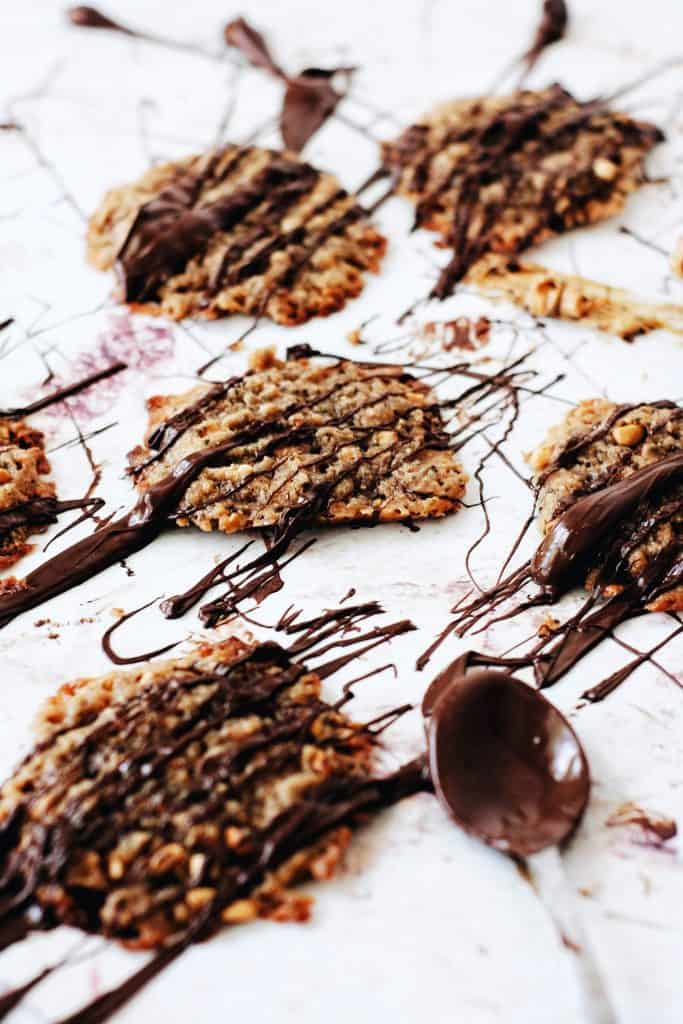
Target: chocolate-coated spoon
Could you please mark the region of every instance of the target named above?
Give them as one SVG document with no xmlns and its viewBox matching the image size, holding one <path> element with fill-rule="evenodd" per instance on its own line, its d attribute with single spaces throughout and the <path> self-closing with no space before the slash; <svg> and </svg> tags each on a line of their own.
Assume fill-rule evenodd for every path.
<svg viewBox="0 0 683 1024">
<path fill-rule="evenodd" d="M 571 948 L 584 1004 L 584 1020 L 596 1024 L 614 1024 L 616 1019 L 573 908 L 574 896 L 568 885 L 556 846 L 569 836 L 576 827 L 586 807 L 590 788 L 589 765 L 579 740 L 568 721 L 542 694 L 506 673 L 487 669 L 466 672 L 467 657 L 461 658 L 436 677 L 426 694 L 422 705 L 426 725 L 430 771 L 437 795 L 449 814 L 463 829 L 503 852 L 523 858 L 531 881 L 552 917 L 565 946 Z"/>
</svg>

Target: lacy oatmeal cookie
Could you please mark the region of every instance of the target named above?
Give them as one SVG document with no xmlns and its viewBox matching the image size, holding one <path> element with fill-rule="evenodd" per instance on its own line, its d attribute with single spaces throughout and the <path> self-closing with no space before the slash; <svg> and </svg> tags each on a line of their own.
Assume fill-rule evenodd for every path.
<svg viewBox="0 0 683 1024">
<path fill-rule="evenodd" d="M 226 446 L 220 465 L 205 469 L 188 487 L 178 507 L 176 522 L 229 533 L 244 529 L 325 523 L 390 521 L 442 516 L 457 510 L 467 479 L 451 451 L 438 403 L 430 389 L 398 366 L 361 363 L 342 359 L 313 360 L 309 349 L 291 349 L 286 363 L 267 358 L 265 367 L 218 385 L 204 385 L 182 395 L 151 398 L 150 428 L 144 445 L 130 453 L 131 473 L 142 492 L 170 475 L 181 460 L 208 447 Z"/>
<path fill-rule="evenodd" d="M 671 304 L 644 302 L 626 291 L 572 274 L 567 274 L 507 257 L 492 254 L 482 258 L 470 270 L 466 279 L 487 295 L 510 301 L 526 310 L 535 317 L 550 317 L 579 322 L 630 341 L 639 335 L 660 329 L 683 333 L 683 307 Z"/>
<path fill-rule="evenodd" d="M 273 643 L 249 647 L 232 638 L 179 659 L 65 684 L 43 707 L 37 723 L 37 743 L 0 790 L 0 825 L 3 837 L 1 886 L 2 916 L 32 908 L 32 920 L 44 928 L 64 923 L 114 938 L 134 948 L 156 948 L 204 924 L 207 930 L 260 917 L 281 921 L 307 919 L 311 900 L 289 889 L 304 878 L 330 878 L 339 863 L 351 835 L 344 807 L 372 806 L 372 734 L 321 699 L 319 678 Z M 279 844 L 280 856 L 268 859 L 273 844 Z"/>
<path fill-rule="evenodd" d="M 55 491 L 54 484 L 44 478 L 51 469 L 44 450 L 44 439 L 41 432 L 30 427 L 22 420 L 0 420 L 0 570 L 9 567 L 32 548 L 27 542 L 31 534 L 43 531 L 46 525 L 54 521 Z"/>
<path fill-rule="evenodd" d="M 630 587 L 642 593 L 649 610 L 683 610 L 683 409 L 671 402 L 618 405 L 603 399 L 582 401 L 563 421 L 549 431 L 544 442 L 528 457 L 536 476 L 538 521 L 541 530 L 546 537 L 561 516 L 587 495 L 596 495 L 650 466 L 680 457 L 680 463 L 662 486 L 654 482 L 605 536 L 593 554 L 588 580 L 589 586 L 613 594 Z"/>
<path fill-rule="evenodd" d="M 121 300 L 145 312 L 162 313 L 176 320 L 192 316 L 215 318 L 234 313 L 266 315 L 278 323 L 292 325 L 339 310 L 363 289 L 363 271 L 378 271 L 387 242 L 370 224 L 364 211 L 331 174 L 321 172 L 292 155 L 255 147 L 226 146 L 218 150 L 152 168 L 136 183 L 109 191 L 89 223 L 88 259 L 101 270 L 117 265 L 121 276 Z"/>
<path fill-rule="evenodd" d="M 416 204 L 416 225 L 440 232 L 444 245 L 455 250 L 454 258 L 444 270 L 433 293 L 443 298 L 479 258 L 489 252 L 517 253 L 552 236 L 578 226 L 595 223 L 622 210 L 626 196 L 645 181 L 644 157 L 663 136 L 657 127 L 608 109 L 601 101 L 579 102 L 557 84 L 540 91 L 520 91 L 507 96 L 477 98 L 446 103 L 383 147 L 383 165 L 397 177 L 397 191 Z"/>
</svg>

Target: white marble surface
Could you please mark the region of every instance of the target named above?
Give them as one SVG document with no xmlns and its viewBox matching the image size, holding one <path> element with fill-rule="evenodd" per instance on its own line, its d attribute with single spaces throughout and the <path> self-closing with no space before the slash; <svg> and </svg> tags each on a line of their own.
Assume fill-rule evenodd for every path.
<svg viewBox="0 0 683 1024">
<path fill-rule="evenodd" d="M 130 370 L 95 393 L 35 418 L 46 432 L 61 496 L 80 495 L 91 474 L 75 438 L 102 430 L 90 440 L 111 509 L 131 501 L 122 473 L 124 454 L 141 436 L 146 395 L 185 387 L 196 368 L 245 329 L 242 322 L 176 325 L 129 316 L 109 303 L 110 280 L 84 264 L 84 219 L 106 188 L 141 173 L 150 161 L 197 150 L 214 141 L 227 114 L 225 137 L 240 141 L 274 114 L 280 87 L 254 71 L 239 73 L 220 47 L 222 21 L 243 12 L 265 30 L 283 61 L 291 68 L 342 61 L 360 64 L 351 99 L 312 143 L 306 154 L 354 188 L 376 164 L 375 144 L 352 123 L 384 138 L 437 99 L 486 89 L 504 63 L 528 42 L 537 12 L 536 0 L 381 0 L 322 5 L 308 0 L 254 0 L 241 12 L 215 0 L 182 5 L 153 0 L 111 0 L 107 12 L 141 28 L 195 42 L 215 56 L 192 56 L 107 33 L 87 33 L 67 27 L 57 0 L 5 1 L 0 12 L 0 119 L 17 118 L 26 132 L 0 134 L 0 313 L 17 319 L 0 337 L 0 404 L 26 396 L 49 368 L 64 382 L 118 354 L 130 360 Z M 226 933 L 188 953 L 119 1015 L 122 1020 L 296 1022 L 433 1022 L 563 1024 L 583 1020 L 571 971 L 571 953 L 562 947 L 546 910 L 510 862 L 454 829 L 431 797 L 418 797 L 394 809 L 358 838 L 342 877 L 317 889 L 314 919 L 306 926 L 260 924 Z M 683 1017 L 681 973 L 683 866 L 679 840 L 658 851 L 638 842 L 638 833 L 604 826 L 608 815 L 628 799 L 683 821 L 683 695 L 673 682 L 647 663 L 606 703 L 574 711 L 579 693 L 625 660 L 626 655 L 610 640 L 549 693 L 569 712 L 589 754 L 594 780 L 590 810 L 562 862 L 620 1023 L 677 1024 Z M 392 618 L 411 617 L 420 628 L 391 646 L 400 675 L 375 678 L 358 696 L 358 714 L 377 712 L 404 700 L 418 700 L 433 671 L 460 649 L 451 642 L 421 676 L 412 667 L 464 585 L 463 555 L 481 528 L 481 510 L 473 507 L 412 537 L 404 527 L 322 533 L 311 551 L 286 571 L 285 588 L 265 604 L 258 617 L 271 623 L 291 601 L 311 611 L 337 603 L 352 584 L 361 598 L 379 598 Z M 134 576 L 117 567 L 0 632 L 0 763 L 5 773 L 28 744 L 30 720 L 39 702 L 64 679 L 108 668 L 98 641 L 113 612 L 178 589 L 238 545 L 238 539 L 185 532 L 167 535 L 130 561 Z M 507 450 L 515 463 L 571 402 L 587 396 L 680 398 L 683 393 L 682 342 L 661 332 L 628 345 L 577 326 L 551 325 L 540 333 L 520 314 L 463 294 L 420 318 L 489 311 L 509 322 L 496 329 L 488 357 L 528 351 L 542 382 L 566 375 L 545 397 L 527 401 Z M 668 251 L 681 225 L 683 74 L 679 68 L 628 96 L 628 107 L 666 127 L 672 139 L 652 157 L 651 170 L 669 181 L 643 189 L 619 220 L 544 247 L 549 263 L 639 290 L 645 296 L 683 302 L 683 283 L 669 276 L 666 256 L 617 232 L 623 222 Z M 558 78 L 582 96 L 614 88 L 681 48 L 683 9 L 678 0 L 574 0 L 570 37 L 547 53 L 531 80 L 539 84 Z M 426 234 L 408 235 L 411 211 L 393 199 L 378 216 L 391 241 L 384 271 L 345 312 L 294 331 L 264 325 L 249 339 L 249 346 L 307 340 L 325 350 L 345 352 L 347 332 L 376 315 L 367 333 L 374 342 L 393 336 L 395 317 L 431 284 L 440 255 Z M 95 955 L 37 988 L 15 1021 L 53 1020 L 128 972 L 137 957 L 100 947 Z M 477 551 L 473 566 L 480 581 L 489 582 L 528 508 L 528 491 L 495 459 L 485 477 L 495 531 Z M 14 984 L 78 939 L 66 932 L 34 939 L 0 957 L 0 978 Z M 153 608 L 116 638 L 127 652 L 199 631 L 194 613 L 171 625 Z M 386 735 L 388 761 L 396 762 L 421 746 L 420 723 L 414 712 Z M 633 644 L 646 646 L 671 629 L 671 620 L 653 616 L 624 629 Z M 519 621 L 483 639 L 496 651 L 527 635 L 530 622 Z M 671 644 L 660 656 L 669 671 L 682 672 L 683 647 Z M 245 353 L 233 353 L 214 369 L 215 376 L 236 372 L 245 365 Z M 386 649 L 367 657 L 368 668 L 387 659 Z M 465 462 L 473 470 L 478 452 L 466 449 Z M 43 556 L 38 552 L 22 564 L 26 571 Z M 369 108 L 393 112 L 376 119 Z M 267 128 L 259 139 L 277 141 Z"/>
</svg>

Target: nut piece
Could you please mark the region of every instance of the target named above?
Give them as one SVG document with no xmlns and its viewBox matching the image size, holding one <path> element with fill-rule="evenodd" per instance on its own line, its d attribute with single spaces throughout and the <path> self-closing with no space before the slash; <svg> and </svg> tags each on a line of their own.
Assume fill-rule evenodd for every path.
<svg viewBox="0 0 683 1024">
<path fill-rule="evenodd" d="M 618 168 L 616 164 L 610 160 L 604 157 L 597 157 L 592 164 L 592 169 L 595 176 L 604 181 L 613 181 L 618 172 Z"/>
<path fill-rule="evenodd" d="M 200 910 L 213 900 L 215 893 L 215 889 L 211 887 L 198 887 L 189 890 L 186 894 L 185 901 L 191 910 Z"/>
<path fill-rule="evenodd" d="M 170 843 L 157 850 L 151 857 L 149 863 L 149 872 L 154 876 L 164 874 L 185 863 L 187 855 L 183 847 L 178 843 Z"/>
<path fill-rule="evenodd" d="M 632 447 L 638 444 L 645 437 L 645 430 L 643 426 L 637 423 L 630 423 L 613 428 L 612 435 L 617 444 Z"/>
<path fill-rule="evenodd" d="M 246 922 L 254 919 L 257 915 L 258 909 L 256 901 L 252 899 L 239 899 L 228 906 L 222 911 L 221 918 L 224 924 L 237 924 Z"/>
</svg>

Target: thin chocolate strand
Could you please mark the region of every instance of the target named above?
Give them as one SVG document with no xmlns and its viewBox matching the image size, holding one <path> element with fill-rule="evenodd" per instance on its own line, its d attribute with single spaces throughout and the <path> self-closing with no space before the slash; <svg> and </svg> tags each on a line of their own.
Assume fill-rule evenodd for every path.
<svg viewBox="0 0 683 1024">
<path fill-rule="evenodd" d="M 127 364 L 118 360 L 110 366 L 87 376 L 77 381 L 22 407 L 7 408 L 0 410 L 0 418 L 11 419 L 23 418 L 80 393 L 96 383 L 109 378 L 127 369 Z"/>
</svg>

